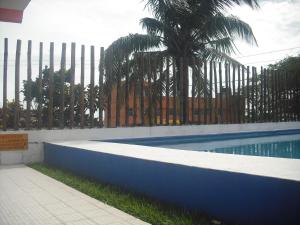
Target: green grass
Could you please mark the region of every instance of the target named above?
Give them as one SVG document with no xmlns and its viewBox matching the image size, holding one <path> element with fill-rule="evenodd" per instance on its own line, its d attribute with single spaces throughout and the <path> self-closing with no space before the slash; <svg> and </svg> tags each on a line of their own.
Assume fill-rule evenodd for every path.
<svg viewBox="0 0 300 225">
<path fill-rule="evenodd" d="M 210 218 L 199 213 L 178 208 L 174 206 L 162 203 L 133 193 L 114 186 L 92 181 L 92 180 L 77 176 L 69 172 L 42 164 L 31 164 L 30 167 L 63 183 L 107 204 L 119 209 L 140 219 L 146 222 L 157 225 L 205 225 L 214 224 Z"/>
</svg>

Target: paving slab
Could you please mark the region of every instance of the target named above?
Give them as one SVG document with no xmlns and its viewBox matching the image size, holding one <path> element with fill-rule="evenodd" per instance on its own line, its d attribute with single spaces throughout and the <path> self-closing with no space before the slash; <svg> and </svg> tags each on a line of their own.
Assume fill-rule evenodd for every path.
<svg viewBox="0 0 300 225">
<path fill-rule="evenodd" d="M 62 224 L 69 225 L 111 225 L 115 224 L 124 225 L 145 225 L 149 224 L 104 203 L 88 196 L 31 168 L 24 165 L 15 165 L 13 166 L 0 166 L 0 225 L 58 225 Z"/>
</svg>

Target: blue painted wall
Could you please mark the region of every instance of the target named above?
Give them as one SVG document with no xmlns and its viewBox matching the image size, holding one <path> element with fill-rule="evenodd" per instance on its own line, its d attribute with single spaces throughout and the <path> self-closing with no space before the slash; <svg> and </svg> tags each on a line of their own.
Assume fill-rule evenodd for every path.
<svg viewBox="0 0 300 225">
<path fill-rule="evenodd" d="M 68 170 L 76 174 L 123 187 L 133 191 L 187 208 L 196 209 L 223 220 L 231 224 L 254 225 L 287 225 L 300 224 L 300 182 L 236 173 L 191 167 L 132 158 L 68 147 L 45 143 L 45 163 Z"/>
</svg>

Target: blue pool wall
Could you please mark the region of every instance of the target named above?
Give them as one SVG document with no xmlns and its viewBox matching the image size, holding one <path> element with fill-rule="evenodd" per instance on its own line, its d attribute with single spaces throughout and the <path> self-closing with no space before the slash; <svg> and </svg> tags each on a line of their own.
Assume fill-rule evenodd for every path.
<svg viewBox="0 0 300 225">
<path fill-rule="evenodd" d="M 195 209 L 213 216 L 231 224 L 252 225 L 257 225 L 261 224 L 266 225 L 271 224 L 275 225 L 300 224 L 300 182 L 252 175 L 178 165 L 127 157 L 52 144 L 45 143 L 44 148 L 44 159 L 47 164 L 70 171 L 75 174 L 103 182 L 119 186 L 135 192 L 186 208 Z"/>
</svg>

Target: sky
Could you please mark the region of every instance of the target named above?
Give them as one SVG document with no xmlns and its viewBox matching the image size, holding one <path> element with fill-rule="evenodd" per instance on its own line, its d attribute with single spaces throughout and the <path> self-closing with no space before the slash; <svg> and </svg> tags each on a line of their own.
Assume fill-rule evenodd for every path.
<svg viewBox="0 0 300 225">
<path fill-rule="evenodd" d="M 21 80 L 26 77 L 26 48 L 27 40 L 33 40 L 33 46 L 32 58 L 33 62 L 33 77 L 37 76 L 38 62 L 38 45 L 40 41 L 44 41 L 45 49 L 44 61 L 46 65 L 49 60 L 47 53 L 51 41 L 55 42 L 55 69 L 59 69 L 61 43 L 66 41 L 68 54 L 70 54 L 70 43 L 75 41 L 77 46 L 76 57 L 76 61 L 80 62 L 79 53 L 80 45 L 85 44 L 87 49 L 91 45 L 95 45 L 96 49 L 96 61 L 99 56 L 100 47 L 108 47 L 110 43 L 122 36 L 126 36 L 130 33 L 145 33 L 139 24 L 139 20 L 144 17 L 148 17 L 152 15 L 144 6 L 146 1 L 140 0 L 52 0 L 31 0 L 28 6 L 25 10 L 22 24 L 0 22 L 0 106 L 2 101 L 3 42 L 6 36 L 9 40 L 9 74 L 13 74 L 13 63 L 15 55 L 15 50 L 16 40 L 19 39 L 23 40 L 22 47 L 21 64 L 25 69 L 21 69 Z M 242 63 L 252 66 L 264 66 L 277 61 L 287 56 L 300 54 L 300 0 L 260 0 L 260 9 L 253 10 L 246 6 L 236 7 L 230 10 L 229 13 L 237 16 L 251 26 L 258 42 L 258 46 L 250 46 L 240 41 L 236 42 L 239 52 L 233 56 Z M 8 78 L 9 85 L 13 85 L 14 80 L 13 76 Z M 77 80 L 80 76 L 76 74 Z M 9 92 L 9 97 L 13 94 Z M 267 51 L 272 53 L 265 54 Z M 79 69 L 75 70 L 79 73 Z"/>
</svg>

